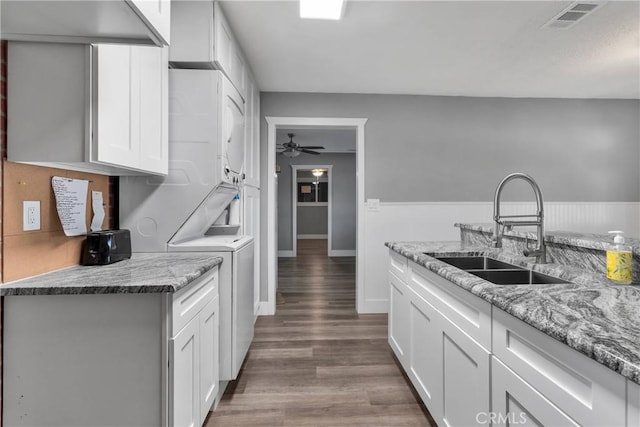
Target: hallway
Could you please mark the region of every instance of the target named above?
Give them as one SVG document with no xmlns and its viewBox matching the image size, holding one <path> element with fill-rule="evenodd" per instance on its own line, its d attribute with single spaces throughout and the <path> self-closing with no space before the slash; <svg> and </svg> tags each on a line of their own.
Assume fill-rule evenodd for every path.
<svg viewBox="0 0 640 427">
<path fill-rule="evenodd" d="M 421 406 L 393 358 L 387 343 L 387 316 L 383 314 L 358 315 L 355 310 L 355 257 L 327 258 L 326 240 L 299 240 L 298 245 L 298 258 L 279 258 L 279 289 L 276 315 L 259 317 L 256 324 L 255 337 L 238 380 L 229 386 L 216 411 L 209 415 L 208 426 L 429 426 L 429 417 Z"/>
</svg>

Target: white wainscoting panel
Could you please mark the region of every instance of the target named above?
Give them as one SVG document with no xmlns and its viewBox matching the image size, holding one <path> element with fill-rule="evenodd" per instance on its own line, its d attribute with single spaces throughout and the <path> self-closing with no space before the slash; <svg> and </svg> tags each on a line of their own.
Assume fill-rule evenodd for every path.
<svg viewBox="0 0 640 427">
<path fill-rule="evenodd" d="M 454 223 L 491 223 L 493 214 L 493 202 L 432 202 L 430 203 L 380 203 L 380 211 L 368 211 L 365 204 L 359 207 L 365 212 L 365 240 L 359 257 L 364 257 L 363 288 L 358 290 L 358 297 L 362 303 L 360 312 L 367 313 L 388 312 L 389 286 L 387 282 L 388 250 L 383 244 L 388 241 L 460 240 L 460 230 L 454 227 Z M 605 233 L 609 230 L 623 229 L 628 237 L 640 237 L 640 203 L 604 202 L 548 202 L 544 204 L 545 212 L 545 227 L 547 231 L 560 230 L 593 233 Z M 506 202 L 501 205 L 501 213 L 525 214 L 535 211 L 535 203 L 516 203 Z"/>
</svg>

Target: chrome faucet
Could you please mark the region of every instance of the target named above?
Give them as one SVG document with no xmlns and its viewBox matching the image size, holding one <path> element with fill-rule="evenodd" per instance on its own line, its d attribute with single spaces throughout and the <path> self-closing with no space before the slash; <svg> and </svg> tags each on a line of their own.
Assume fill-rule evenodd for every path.
<svg viewBox="0 0 640 427">
<path fill-rule="evenodd" d="M 527 237 L 526 243 L 526 247 L 523 252 L 524 257 L 531 257 L 536 256 L 536 263 L 546 263 L 546 246 L 544 240 L 544 214 L 543 199 L 541 191 L 538 185 L 533 178 L 526 174 L 522 173 L 512 173 L 504 178 L 500 183 L 496 189 L 494 197 L 494 212 L 493 217 L 495 222 L 494 233 L 492 240 L 492 246 L 497 248 L 502 247 L 502 235 L 505 227 L 509 230 L 515 226 L 537 226 L 537 246 L 533 250 L 529 248 L 529 242 Z M 505 185 L 515 179 L 521 179 L 529 183 L 533 189 L 535 194 L 537 206 L 537 212 L 534 214 L 522 215 L 500 215 L 500 200 L 502 191 Z M 503 220 L 506 218 L 524 218 L 519 220 Z M 536 218 L 527 220 L 525 218 Z"/>
</svg>

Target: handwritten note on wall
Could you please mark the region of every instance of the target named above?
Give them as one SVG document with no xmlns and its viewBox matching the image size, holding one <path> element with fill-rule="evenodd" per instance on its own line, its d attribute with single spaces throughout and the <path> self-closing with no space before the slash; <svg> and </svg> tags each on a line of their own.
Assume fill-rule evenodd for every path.
<svg viewBox="0 0 640 427">
<path fill-rule="evenodd" d="M 52 179 L 52 186 L 55 195 L 57 212 L 66 236 L 76 236 L 87 234 L 86 217 L 86 212 L 87 194 L 89 181 L 85 180 L 67 178 L 54 176 Z"/>
</svg>

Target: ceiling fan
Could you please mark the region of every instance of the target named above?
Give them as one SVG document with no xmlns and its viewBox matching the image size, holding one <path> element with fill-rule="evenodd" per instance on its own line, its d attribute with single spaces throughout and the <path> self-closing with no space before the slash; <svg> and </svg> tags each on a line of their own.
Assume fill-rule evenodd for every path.
<svg viewBox="0 0 640 427">
<path fill-rule="evenodd" d="M 309 154 L 317 155 L 322 154 L 318 152 L 312 150 L 323 149 L 325 148 L 321 146 L 302 146 L 294 142 L 292 138 L 296 135 L 292 133 L 287 134 L 291 141 L 281 144 L 277 145 L 284 150 L 279 152 L 288 157 L 294 157 L 298 156 L 301 152 Z"/>
</svg>

